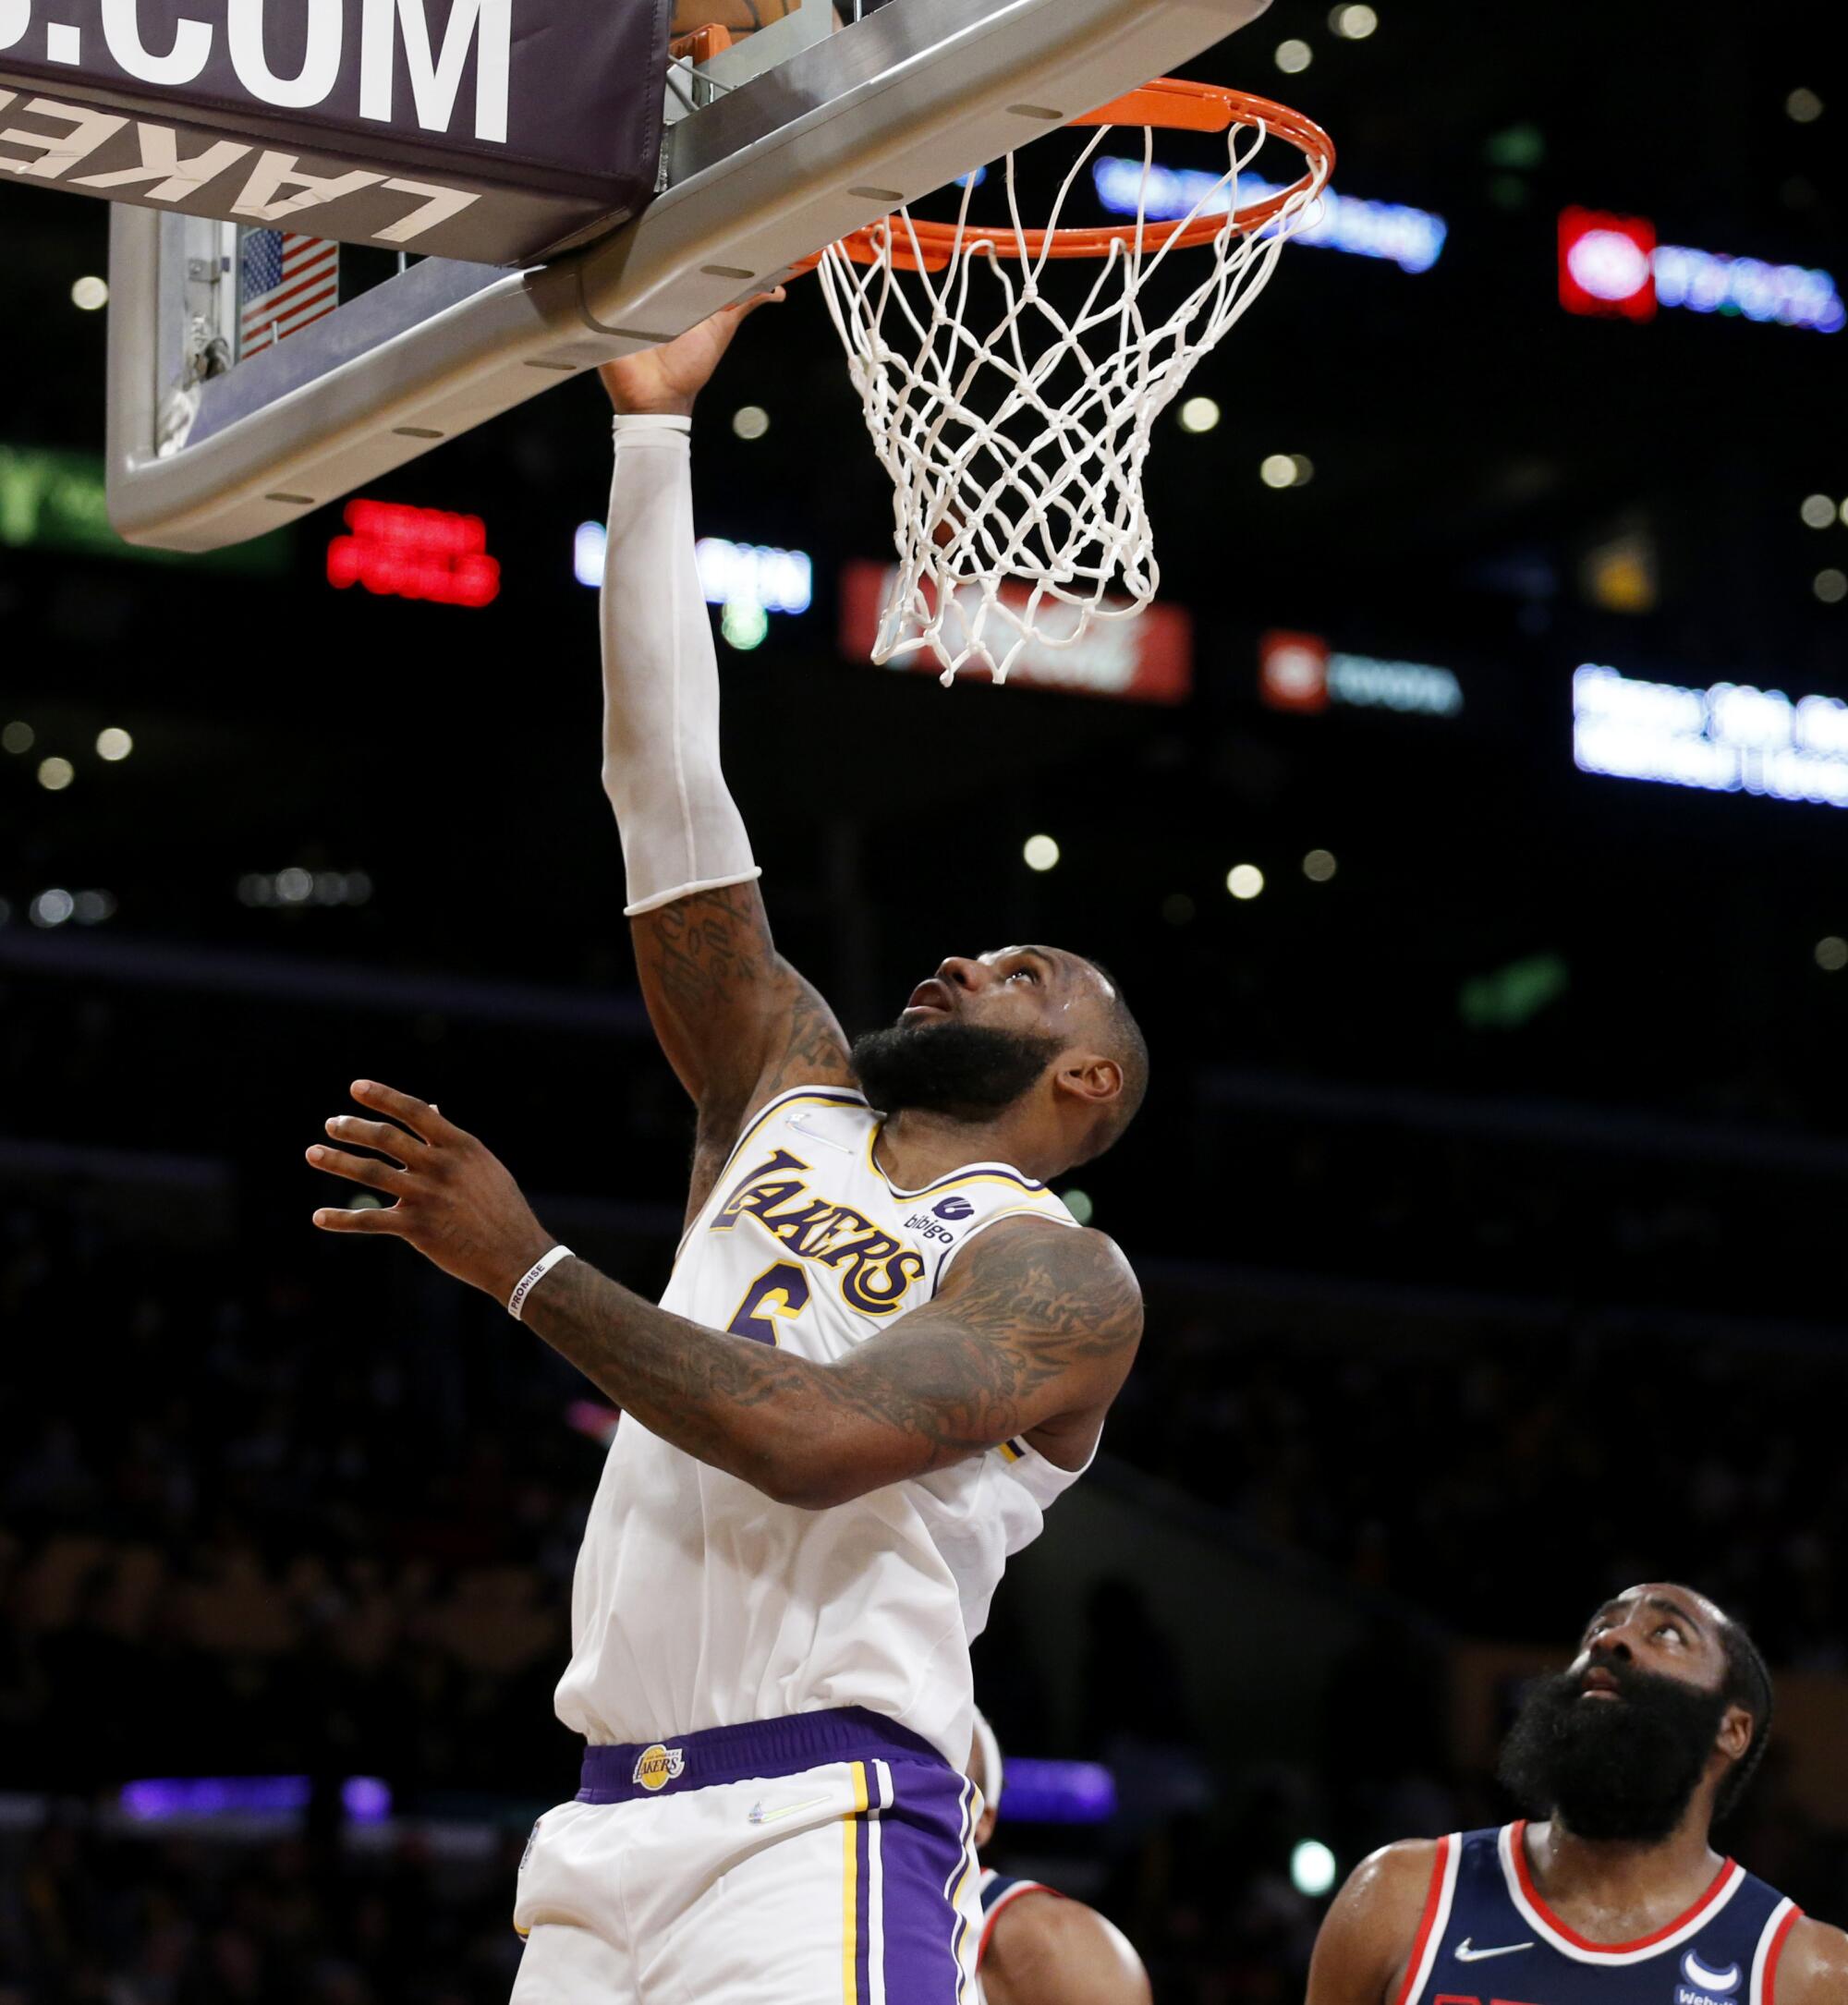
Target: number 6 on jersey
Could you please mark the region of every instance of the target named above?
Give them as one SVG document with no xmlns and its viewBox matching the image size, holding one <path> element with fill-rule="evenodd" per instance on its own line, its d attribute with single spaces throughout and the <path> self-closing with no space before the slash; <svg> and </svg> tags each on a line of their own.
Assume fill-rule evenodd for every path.
<svg viewBox="0 0 1848 2005">
<path fill-rule="evenodd" d="M 728 1332 L 775 1346 L 778 1343 L 777 1319 L 792 1319 L 798 1316 L 809 1299 L 810 1282 L 801 1267 L 785 1262 L 774 1264 L 754 1281 L 727 1327 Z"/>
</svg>

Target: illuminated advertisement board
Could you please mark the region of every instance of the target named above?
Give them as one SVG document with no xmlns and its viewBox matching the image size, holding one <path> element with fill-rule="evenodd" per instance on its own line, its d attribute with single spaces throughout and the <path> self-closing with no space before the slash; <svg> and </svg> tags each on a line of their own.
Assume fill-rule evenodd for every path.
<svg viewBox="0 0 1848 2005">
<path fill-rule="evenodd" d="M 1133 616 L 1100 621 L 1080 639 L 1067 646 L 1029 644 L 1009 672 L 1008 684 L 1132 701 L 1170 705 L 1184 702 L 1191 692 L 1193 677 L 1193 625 L 1186 611 L 1158 603 Z M 840 599 L 840 648 L 850 659 L 869 660 L 878 637 L 882 608 L 896 584 L 895 566 L 860 560 L 844 566 Z M 891 668 L 938 674 L 942 665 L 928 650 L 891 661 Z M 1003 589 L 1003 598 L 1024 605 L 1031 594 L 1025 586 Z M 971 618 L 979 597 L 971 587 Z"/>
</svg>

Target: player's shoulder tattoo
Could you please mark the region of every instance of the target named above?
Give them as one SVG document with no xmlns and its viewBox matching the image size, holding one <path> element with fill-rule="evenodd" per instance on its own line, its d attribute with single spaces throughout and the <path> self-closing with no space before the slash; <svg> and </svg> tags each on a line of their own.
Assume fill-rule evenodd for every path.
<svg viewBox="0 0 1848 2005">
<path fill-rule="evenodd" d="M 1031 1343 L 1035 1349 L 1070 1364 L 1134 1350 L 1143 1330 L 1142 1291 L 1125 1255 L 1106 1234 L 1027 1216 L 1001 1221 L 976 1239 L 954 1268 L 942 1298 L 954 1300 L 958 1319 L 972 1330 Z"/>
</svg>

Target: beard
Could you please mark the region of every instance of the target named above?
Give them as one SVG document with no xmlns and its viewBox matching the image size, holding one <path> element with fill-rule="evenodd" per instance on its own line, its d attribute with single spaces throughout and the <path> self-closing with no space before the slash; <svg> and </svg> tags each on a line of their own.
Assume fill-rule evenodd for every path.
<svg viewBox="0 0 1848 2005">
<path fill-rule="evenodd" d="M 1008 1031 L 952 1019 L 913 1027 L 898 1024 L 863 1035 L 853 1044 L 850 1060 L 871 1104 L 888 1114 L 913 1108 L 935 1112 L 991 1114 L 1012 1106 L 1032 1088 L 1064 1046 L 1058 1039 L 1040 1033 Z"/>
<path fill-rule="evenodd" d="M 1650 1844 L 1662 1841 L 1680 1826 L 1703 1776 L 1729 1701 L 1725 1695 L 1607 1659 L 1604 1666 L 1618 1682 L 1620 1696 L 1582 1700 L 1580 1675 L 1569 1672 L 1538 1682 L 1530 1690 L 1503 1747 L 1499 1771 L 1502 1781 L 1533 1816 L 1558 1815 L 1578 1838 Z"/>
</svg>

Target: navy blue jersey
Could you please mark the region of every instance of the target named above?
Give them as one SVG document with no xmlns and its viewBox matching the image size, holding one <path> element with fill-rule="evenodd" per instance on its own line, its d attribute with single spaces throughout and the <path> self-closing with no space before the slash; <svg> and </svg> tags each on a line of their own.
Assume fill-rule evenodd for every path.
<svg viewBox="0 0 1848 2005">
<path fill-rule="evenodd" d="M 978 1971 L 987 1951 L 994 1923 L 1002 1910 L 1019 1897 L 1040 1892 L 1062 1898 L 1056 1890 L 1036 1880 L 1004 1876 L 991 1869 L 983 1869 L 979 1884 L 979 1896 L 983 1911 L 983 1924 L 978 1950 Z"/>
<path fill-rule="evenodd" d="M 1432 1880 L 1398 2005 L 1775 2005 L 1776 1962 L 1799 1912 L 1791 1902 L 1728 1859 L 1699 1901 L 1682 1915 L 1637 1942 L 1611 1945 L 1592 1944 L 1549 1910 L 1534 1884 L 1525 1853 L 1525 1822 L 1453 1836 L 1440 1840 Z"/>
</svg>

